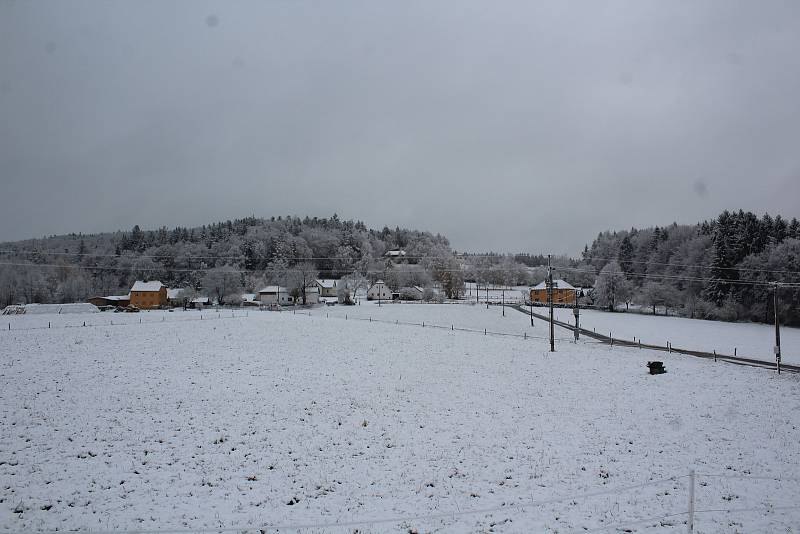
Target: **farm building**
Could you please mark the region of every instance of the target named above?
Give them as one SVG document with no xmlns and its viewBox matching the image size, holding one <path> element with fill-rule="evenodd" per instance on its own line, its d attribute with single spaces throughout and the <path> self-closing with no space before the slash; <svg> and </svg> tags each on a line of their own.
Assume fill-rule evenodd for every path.
<svg viewBox="0 0 800 534">
<path fill-rule="evenodd" d="M 403 300 L 423 300 L 424 294 L 424 289 L 419 286 L 400 287 L 399 294 L 399 298 Z"/>
<path fill-rule="evenodd" d="M 121 295 L 117 296 L 98 296 L 88 299 L 88 302 L 98 307 L 112 306 L 119 307 L 127 307 L 130 303 L 130 295 Z"/>
<path fill-rule="evenodd" d="M 292 304 L 294 301 L 286 287 L 278 286 L 267 286 L 258 291 L 258 298 L 262 305 L 269 305 L 276 304 L 285 305 Z"/>
<path fill-rule="evenodd" d="M 190 300 L 187 305 L 189 308 L 202 310 L 203 309 L 210 306 L 212 304 L 211 300 L 207 297 L 200 296 Z"/>
<path fill-rule="evenodd" d="M 140 309 L 155 309 L 167 305 L 167 288 L 159 281 L 136 281 L 130 291 L 130 305 L 134 306 Z"/>
<path fill-rule="evenodd" d="M 382 280 L 378 280 L 377 282 L 370 287 L 367 293 L 367 300 L 392 300 L 392 291 Z"/>
<path fill-rule="evenodd" d="M 337 284 L 338 280 L 330 279 L 319 279 L 315 281 L 319 291 L 319 297 L 337 297 Z"/>
<path fill-rule="evenodd" d="M 554 304 L 573 304 L 577 297 L 578 289 L 561 279 L 553 280 L 553 288 L 552 292 Z M 530 289 L 530 298 L 532 303 L 546 304 L 548 301 L 546 281 L 544 281 Z"/>
</svg>

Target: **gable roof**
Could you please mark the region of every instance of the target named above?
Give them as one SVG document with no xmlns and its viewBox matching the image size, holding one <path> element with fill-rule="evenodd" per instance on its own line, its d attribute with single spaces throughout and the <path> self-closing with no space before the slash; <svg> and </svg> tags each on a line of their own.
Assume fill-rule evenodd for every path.
<svg viewBox="0 0 800 534">
<path fill-rule="evenodd" d="M 130 291 L 151 292 L 159 292 L 164 285 L 159 281 L 142 281 L 136 280 Z"/>
<path fill-rule="evenodd" d="M 575 290 L 578 289 L 565 281 L 560 279 L 555 279 L 557 280 L 553 280 L 553 288 L 556 289 Z M 546 282 L 544 281 L 531 288 L 534 290 L 542 290 L 547 289 Z"/>
<path fill-rule="evenodd" d="M 337 281 L 338 280 L 330 279 L 317 279 L 316 282 L 319 286 L 325 289 L 331 289 L 335 287 L 336 287 Z"/>
<path fill-rule="evenodd" d="M 276 286 L 267 286 L 258 291 L 259 294 L 271 294 L 280 292 L 281 293 L 288 293 L 288 289 L 282 286 Z"/>
</svg>

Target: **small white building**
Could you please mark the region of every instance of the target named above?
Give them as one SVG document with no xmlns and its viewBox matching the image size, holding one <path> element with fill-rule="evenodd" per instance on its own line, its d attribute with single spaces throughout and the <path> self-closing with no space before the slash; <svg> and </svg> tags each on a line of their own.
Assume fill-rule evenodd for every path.
<svg viewBox="0 0 800 534">
<path fill-rule="evenodd" d="M 398 260 L 403 259 L 406 255 L 406 251 L 399 249 L 393 249 L 385 252 L 384 257 L 394 260 Z"/>
<path fill-rule="evenodd" d="M 274 304 L 287 305 L 292 304 L 294 300 L 289 293 L 288 288 L 281 286 L 268 286 L 258 291 L 258 293 L 260 302 L 264 305 L 270 305 Z"/>
<path fill-rule="evenodd" d="M 319 291 L 319 297 L 337 297 L 337 286 L 338 280 L 330 279 L 319 279 L 315 281 Z"/>
<path fill-rule="evenodd" d="M 211 306 L 212 302 L 208 297 L 199 296 L 201 297 L 196 297 L 190 300 L 188 304 L 189 308 L 197 309 L 201 310 L 207 307 Z"/>
<path fill-rule="evenodd" d="M 392 300 L 392 292 L 390 288 L 386 285 L 384 281 L 379 280 L 370 287 L 367 293 L 367 300 Z"/>
</svg>

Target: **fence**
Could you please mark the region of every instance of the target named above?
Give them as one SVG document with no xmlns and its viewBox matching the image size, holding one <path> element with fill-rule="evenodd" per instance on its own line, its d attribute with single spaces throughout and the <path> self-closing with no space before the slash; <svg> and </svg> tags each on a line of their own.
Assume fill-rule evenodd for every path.
<svg viewBox="0 0 800 534">
<path fill-rule="evenodd" d="M 170 324 L 197 321 L 203 321 L 249 317 L 249 312 L 238 313 L 232 312 L 221 312 L 200 313 L 198 317 L 183 318 L 167 320 L 168 315 L 161 315 L 161 319 L 149 320 L 141 315 L 148 312 L 140 312 L 140 314 L 118 314 L 116 321 L 112 318 L 106 320 L 107 314 L 102 313 L 94 314 L 99 316 L 96 321 L 80 319 L 73 324 L 60 324 L 54 325 L 51 321 L 47 321 L 47 326 L 13 326 L 9 321 L 6 328 L 0 328 L 0 332 L 41 330 L 54 329 L 114 326 L 125 326 L 169 323 Z M 19 317 L 37 317 L 33 316 L 20 315 Z M 138 321 L 132 320 L 138 317 Z"/>
<path fill-rule="evenodd" d="M 715 351 L 711 352 L 675 347 L 668 341 L 663 345 L 645 343 L 640 339 L 629 340 L 613 337 L 613 332 L 609 332 L 608 336 L 583 328 L 577 328 L 580 334 L 593 339 L 600 343 L 633 348 L 646 349 L 687 355 L 735 364 L 772 369 L 776 367 L 775 362 L 724 354 Z M 549 317 L 524 309 L 519 306 L 511 306 L 516 310 L 544 321 L 549 321 Z M 796 373 L 800 373 L 800 366 L 791 364 L 781 363 L 780 370 Z M 574 332 L 575 326 L 565 322 L 554 319 L 553 323 L 558 326 Z"/>
<path fill-rule="evenodd" d="M 290 524 L 263 524 L 257 526 L 245 525 L 237 527 L 121 530 L 81 530 L 86 534 L 202 534 L 235 532 L 239 533 L 254 532 L 261 534 L 268 532 L 293 531 L 355 529 L 362 531 L 360 527 L 371 527 L 439 521 L 456 520 L 461 517 L 499 513 L 514 515 L 528 514 L 528 509 L 563 503 L 572 505 L 595 497 L 620 495 L 649 487 L 669 486 L 674 488 L 676 482 L 686 480 L 686 505 L 681 509 L 675 509 L 647 518 L 633 518 L 623 521 L 605 524 L 590 528 L 585 526 L 577 529 L 576 532 L 604 532 L 613 529 L 629 529 L 634 526 L 644 525 L 665 526 L 662 521 L 680 518 L 689 533 L 693 533 L 696 525 L 702 522 L 707 514 L 726 514 L 725 520 L 729 521 L 732 515 L 755 512 L 769 515 L 778 512 L 800 511 L 800 505 L 795 501 L 800 487 L 800 478 L 786 477 L 774 477 L 769 475 L 697 473 L 691 469 L 688 474 L 679 475 L 628 485 L 569 494 L 542 499 L 533 498 L 510 503 L 504 502 L 491 506 L 462 510 L 462 509 L 424 514 L 397 515 L 389 517 L 377 517 L 340 521 L 326 521 Z M 711 481 L 721 479 L 756 481 L 769 481 L 792 484 L 796 491 L 784 500 L 794 504 L 776 505 L 770 502 L 762 506 L 698 508 L 699 497 L 707 497 Z M 61 534 L 62 531 L 1 530 L 0 534 Z M 800 518 L 790 518 L 789 526 L 798 524 Z M 730 502 L 721 494 L 720 499 Z"/>
</svg>

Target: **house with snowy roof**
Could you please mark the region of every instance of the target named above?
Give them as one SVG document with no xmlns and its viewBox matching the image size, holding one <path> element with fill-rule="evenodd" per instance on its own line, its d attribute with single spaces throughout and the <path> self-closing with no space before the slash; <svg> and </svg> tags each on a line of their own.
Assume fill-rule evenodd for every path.
<svg viewBox="0 0 800 534">
<path fill-rule="evenodd" d="M 387 286 L 385 282 L 381 280 L 379 280 L 369 288 L 367 294 L 367 300 L 392 300 L 392 293 L 391 289 Z"/>
<path fill-rule="evenodd" d="M 283 305 L 293 304 L 294 300 L 289 293 L 289 291 L 286 287 L 274 285 L 270 286 L 267 286 L 258 291 L 258 299 L 262 305 L 272 305 L 276 304 Z"/>
<path fill-rule="evenodd" d="M 393 249 L 385 252 L 384 257 L 395 262 L 397 262 L 405 258 L 406 254 L 406 250 L 397 249 Z"/>
<path fill-rule="evenodd" d="M 130 305 L 142 309 L 156 309 L 167 305 L 167 288 L 159 281 L 137 281 L 133 285 L 130 291 Z"/>
<path fill-rule="evenodd" d="M 574 304 L 579 290 L 564 280 L 558 279 L 553 280 L 552 298 L 554 304 Z M 530 298 L 532 303 L 537 304 L 548 304 L 547 285 L 545 280 L 530 289 Z"/>
<path fill-rule="evenodd" d="M 338 280 L 332 279 L 318 279 L 315 281 L 319 291 L 319 297 L 337 297 L 337 286 Z"/>
</svg>

